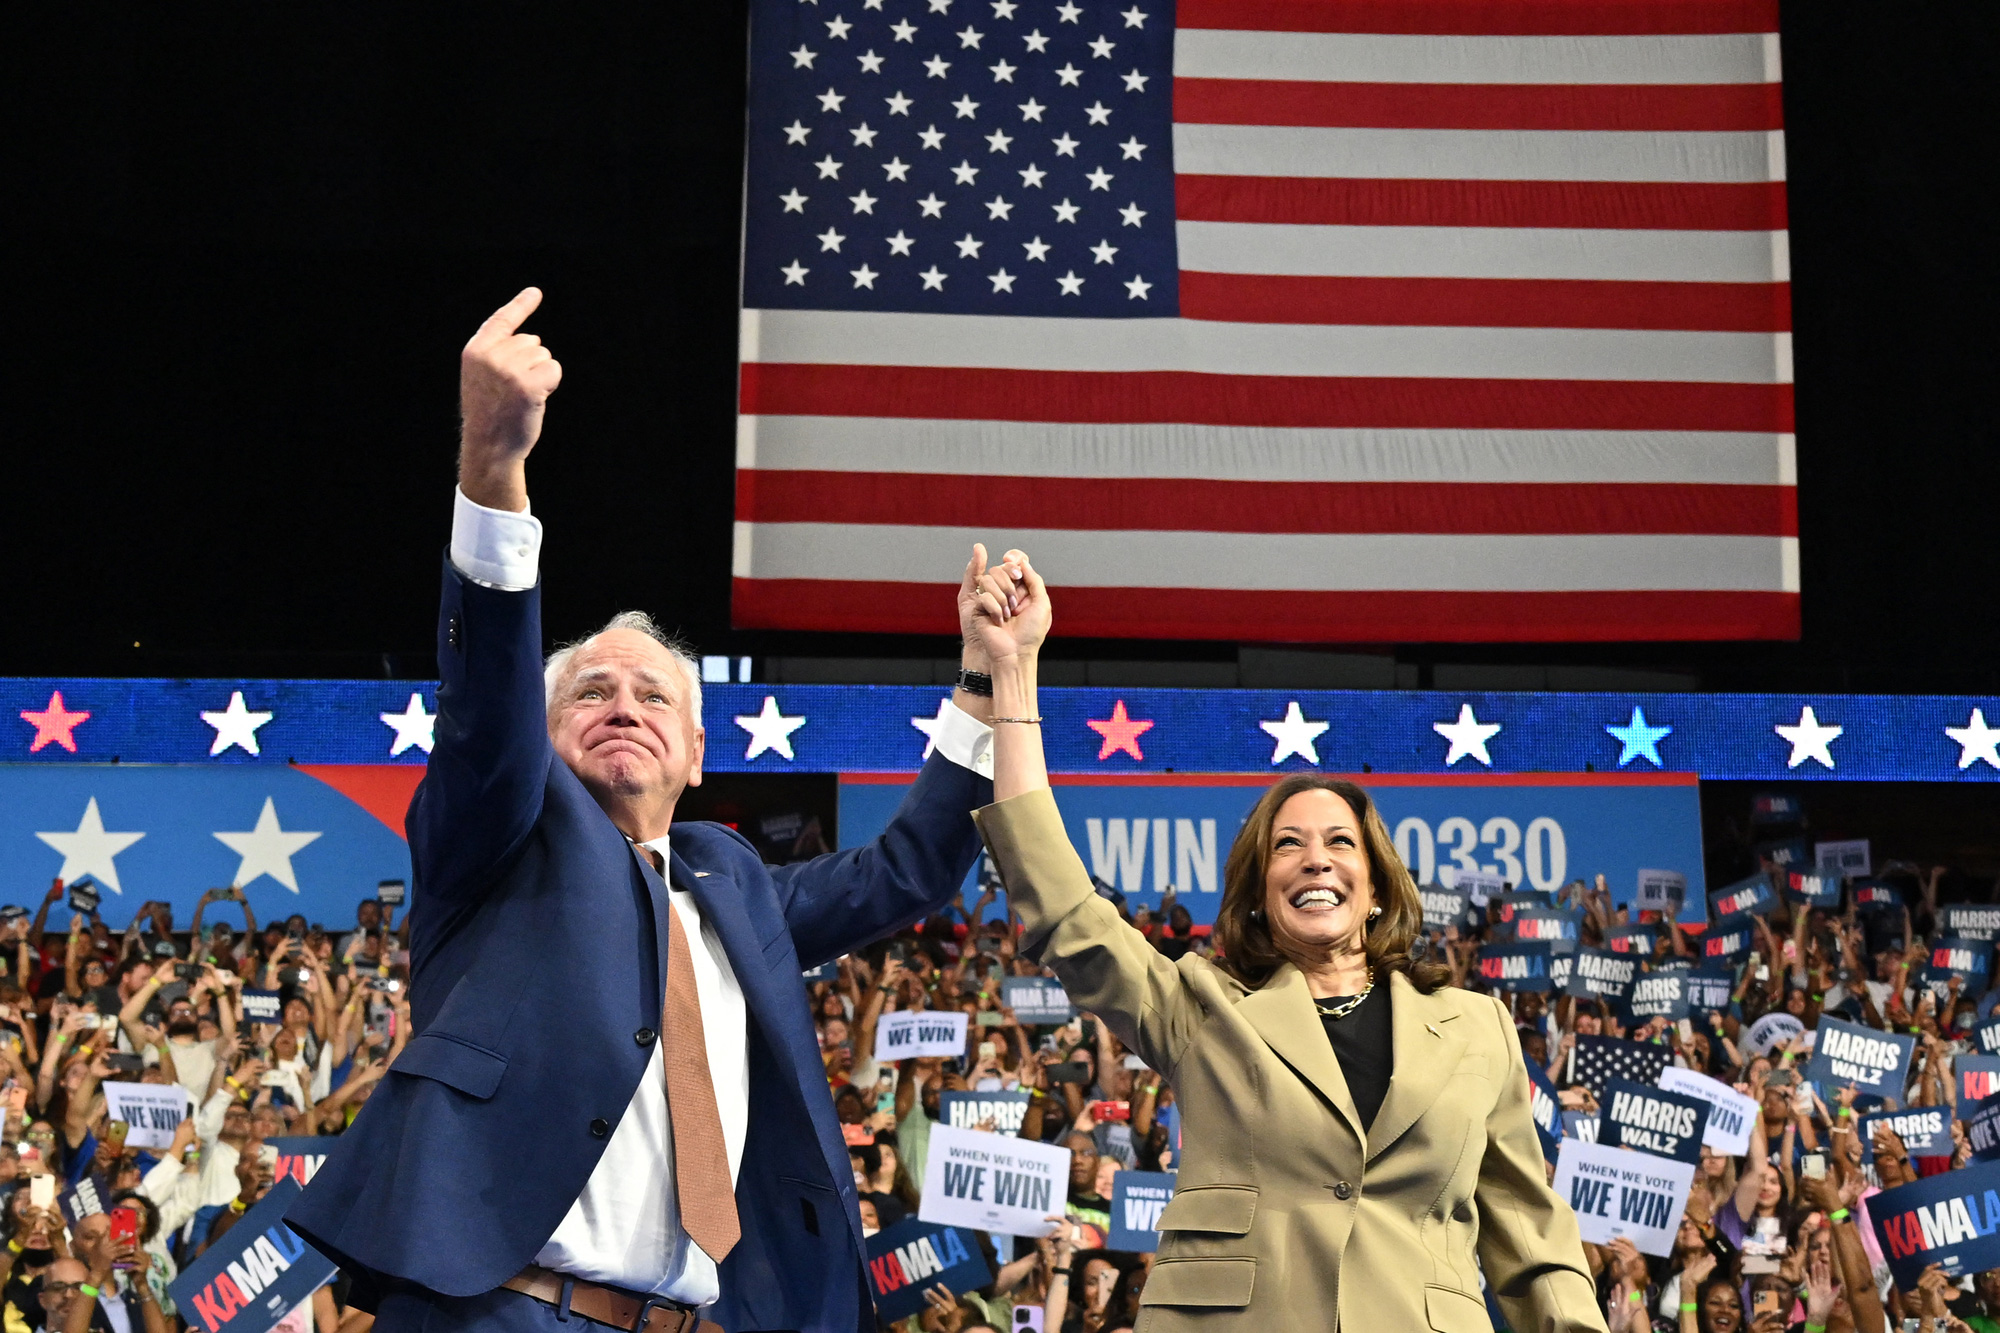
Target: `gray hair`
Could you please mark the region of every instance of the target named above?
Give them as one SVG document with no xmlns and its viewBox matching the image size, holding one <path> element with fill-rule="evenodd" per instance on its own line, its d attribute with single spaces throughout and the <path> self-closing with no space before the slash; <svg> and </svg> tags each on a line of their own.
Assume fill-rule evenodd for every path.
<svg viewBox="0 0 2000 1333">
<path fill-rule="evenodd" d="M 561 646 L 548 656 L 545 663 L 546 708 L 553 714 L 558 686 L 569 672 L 577 655 L 604 634 L 614 630 L 627 630 L 642 634 L 659 644 L 681 668 L 687 680 L 693 722 L 697 729 L 702 728 L 702 689 L 700 663 L 688 645 L 663 629 L 644 611 L 626 611 L 616 614 L 595 632 Z"/>
</svg>

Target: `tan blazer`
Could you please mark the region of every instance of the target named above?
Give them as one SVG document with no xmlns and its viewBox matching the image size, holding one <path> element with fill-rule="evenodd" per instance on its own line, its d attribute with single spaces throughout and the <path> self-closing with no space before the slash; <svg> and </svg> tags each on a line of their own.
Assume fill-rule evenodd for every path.
<svg viewBox="0 0 2000 1333">
<path fill-rule="evenodd" d="M 1529 1109 L 1530 1087 L 1512 1018 L 1494 999 L 1448 986 L 1425 997 L 1400 973 L 1390 977 L 1394 1066 L 1388 1092 L 1366 1136 L 1301 971 L 1289 964 L 1254 992 L 1194 953 L 1170 963 L 1096 894 L 1063 828 L 1051 792 L 1044 788 L 986 808 L 974 815 L 1026 930 L 1026 950 L 1055 969 L 1076 1005 L 1095 1013 L 1175 1088 L 1182 1114 L 1182 1157 L 1176 1194 L 1160 1218 L 1161 1246 L 1143 1295 L 1139 1332 L 1344 1328 L 1355 1333 L 1431 1328 L 1446 1333 L 1490 1329 L 1480 1285 L 1481 1266 L 1516 1332 L 1605 1330 L 1572 1211 L 1550 1191 Z"/>
</svg>

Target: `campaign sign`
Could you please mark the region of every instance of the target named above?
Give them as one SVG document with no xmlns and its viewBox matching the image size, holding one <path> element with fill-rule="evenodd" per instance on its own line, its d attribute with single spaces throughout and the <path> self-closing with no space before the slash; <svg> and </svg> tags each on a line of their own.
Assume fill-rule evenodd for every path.
<svg viewBox="0 0 2000 1333">
<path fill-rule="evenodd" d="M 1899 908 L 1902 904 L 1900 893 L 1893 885 L 1874 880 L 1862 880 L 1855 885 L 1854 901 L 1858 909 L 1879 911 Z"/>
<path fill-rule="evenodd" d="M 1058 979 L 1039 977 L 1009 977 L 1002 980 L 1001 1003 L 1013 1011 L 1018 1022 L 1028 1025 L 1061 1025 L 1070 1022 L 1076 1012 Z"/>
<path fill-rule="evenodd" d="M 1939 1106 L 1877 1112 L 1861 1116 L 1858 1127 L 1864 1163 L 1872 1163 L 1874 1159 L 1873 1137 L 1876 1126 L 1885 1124 L 1896 1133 L 1911 1156 L 1941 1156 L 1951 1154 L 1954 1146 L 1950 1128 L 1953 1118 L 1950 1108 Z"/>
<path fill-rule="evenodd" d="M 273 1024 L 282 1022 L 282 1002 L 280 991 L 246 988 L 241 993 L 243 1020 L 247 1022 Z"/>
<path fill-rule="evenodd" d="M 1553 942 L 1551 946 L 1549 968 L 1550 990 L 1555 993 L 1566 993 L 1575 963 L 1575 944 L 1570 942 Z"/>
<path fill-rule="evenodd" d="M 1755 845 L 1754 850 L 1760 861 L 1783 870 L 1805 867 L 1810 861 L 1806 839 L 1794 838 L 1761 842 Z"/>
<path fill-rule="evenodd" d="M 204 1333 L 264 1333 L 336 1275 L 337 1267 L 284 1224 L 283 1214 L 303 1189 L 293 1180 L 280 1180 L 234 1226 L 206 1248 L 170 1286 L 170 1294 L 192 1327 Z"/>
<path fill-rule="evenodd" d="M 1622 1006 L 1630 999 L 1641 961 L 1637 956 L 1622 956 L 1607 950 L 1583 946 L 1576 951 L 1575 961 L 1565 992 L 1575 997 L 1614 1001 Z"/>
<path fill-rule="evenodd" d="M 963 1129 L 972 1129 L 989 1120 L 993 1121 L 997 1132 L 1009 1135 L 1018 1134 L 1031 1098 L 1028 1092 L 948 1092 L 941 1093 L 939 1100 L 940 1123 Z"/>
<path fill-rule="evenodd" d="M 1158 1250 L 1158 1219 L 1173 1195 L 1177 1176 L 1172 1172 L 1144 1172 L 1120 1170 L 1113 1177 L 1114 1188 L 1111 1203 L 1111 1227 L 1105 1247 L 1114 1251 L 1144 1253 Z"/>
<path fill-rule="evenodd" d="M 1710 916 L 1718 919 L 1740 914 L 1767 915 L 1777 903 L 1768 876 L 1760 874 L 1736 882 L 1709 894 Z"/>
<path fill-rule="evenodd" d="M 1608 1079 L 1601 1102 L 1599 1142 L 1608 1146 L 1621 1146 L 1692 1164 L 1698 1164 L 1710 1109 L 1708 1101 L 1662 1088 L 1651 1088 L 1623 1079 Z"/>
<path fill-rule="evenodd" d="M 873 1057 L 879 1062 L 890 1062 L 909 1058 L 933 1056 L 956 1057 L 964 1054 L 969 1015 L 961 1011 L 903 1011 L 881 1015 L 879 1020 Z"/>
<path fill-rule="evenodd" d="M 1419 887 L 1424 929 L 1441 931 L 1456 925 L 1462 925 L 1468 902 L 1468 892 L 1462 888 L 1445 888 L 1434 884 Z"/>
<path fill-rule="evenodd" d="M 1899 1287 L 1915 1291 L 1919 1276 L 1930 1263 L 1939 1263 L 1948 1276 L 1956 1277 L 2000 1266 L 2000 1162 L 1975 1162 L 1964 1168 L 1927 1177 L 1871 1196 L 1867 1208 L 1883 1254 Z"/>
<path fill-rule="evenodd" d="M 264 1144 L 277 1150 L 274 1173 L 277 1180 L 293 1179 L 302 1185 L 309 1183 L 325 1160 L 337 1138 L 333 1136 L 289 1136 L 266 1139 Z"/>
<path fill-rule="evenodd" d="M 85 1218 L 108 1211 L 113 1192 L 102 1173 L 92 1169 L 75 1185 L 65 1189 L 58 1195 L 57 1201 L 62 1215 L 72 1230 Z"/>
<path fill-rule="evenodd" d="M 1794 904 L 1831 911 L 1838 909 L 1843 880 L 1838 875 L 1823 871 L 1791 871 L 1786 872 L 1786 898 Z"/>
<path fill-rule="evenodd" d="M 1632 1019 L 1637 1023 L 1657 1016 L 1674 1022 L 1690 1014 L 1687 990 L 1689 973 L 1677 970 L 1648 973 L 1636 978 L 1632 984 L 1626 1007 Z"/>
<path fill-rule="evenodd" d="M 1869 839 L 1819 842 L 1814 847 L 1815 863 L 1821 870 L 1848 877 L 1864 877 L 1872 874 L 1872 863 Z"/>
<path fill-rule="evenodd" d="M 1989 984 L 1993 945 L 1988 941 L 1949 937 L 1932 941 L 1923 979 L 1927 982 L 1936 982 L 1940 990 L 1952 977 L 1961 981 L 1961 994 L 1975 999 L 1984 994 Z"/>
<path fill-rule="evenodd" d="M 1035 1238 L 1050 1233 L 1047 1216 L 1062 1209 L 1068 1187 L 1070 1150 L 1024 1139 L 1003 1137 L 941 1124 L 932 1127 L 919 1213 L 922 1220 Z"/>
<path fill-rule="evenodd" d="M 1606 947 L 1612 952 L 1620 954 L 1633 954 L 1649 960 L 1656 954 L 1660 928 L 1652 924 L 1634 924 L 1613 927 L 1605 932 Z"/>
<path fill-rule="evenodd" d="M 1751 915 L 1740 915 L 1716 921 L 1698 939 L 1702 956 L 1705 961 L 1732 960 L 1752 951 L 1755 943 L 1755 928 Z"/>
<path fill-rule="evenodd" d="M 1580 934 L 1580 913 L 1568 911 L 1540 908 L 1517 910 L 1514 919 L 1515 939 L 1522 941 L 1546 940 L 1552 943 L 1577 941 Z"/>
<path fill-rule="evenodd" d="M 1489 985 L 1498 989 L 1547 993 L 1553 987 L 1550 972 L 1551 948 L 1547 942 L 1511 942 L 1482 946 L 1477 959 L 1478 975 Z"/>
<path fill-rule="evenodd" d="M 1506 891 L 1508 882 L 1499 875 L 1455 866 L 1439 865 L 1439 876 L 1451 875 L 1450 887 L 1465 890 L 1471 903 L 1485 907 Z"/>
<path fill-rule="evenodd" d="M 1563 1127 L 1563 1138 L 1568 1139 L 1573 1138 L 1585 1142 L 1594 1144 L 1598 1141 L 1600 1121 L 1597 1115 L 1582 1111 L 1564 1111 L 1562 1115 Z"/>
<path fill-rule="evenodd" d="M 1685 875 L 1676 871 L 1653 869 L 1639 869 L 1637 877 L 1637 886 L 1634 904 L 1638 909 L 1660 911 L 1677 910 L 1687 899 L 1687 880 Z"/>
<path fill-rule="evenodd" d="M 1982 1053 L 1989 1055 L 2000 1054 L 2000 1018 L 1989 1018 L 1974 1028 L 1972 1036 L 1977 1049 Z"/>
<path fill-rule="evenodd" d="M 1530 1106 L 1531 1114 L 1545 1157 L 1551 1162 L 1555 1161 L 1562 1135 L 1562 1112 L 1557 1090 L 1543 1069 L 1524 1055 L 1524 1063 L 1530 1080 Z"/>
<path fill-rule="evenodd" d="M 1706 1102 L 1710 1109 L 1702 1139 L 1703 1144 L 1722 1154 L 1739 1155 L 1748 1152 L 1751 1130 L 1759 1110 L 1757 1100 L 1718 1080 L 1691 1070 L 1670 1066 L 1662 1070 L 1658 1083 L 1662 1089 Z"/>
<path fill-rule="evenodd" d="M 1726 962 L 1705 964 L 1690 969 L 1684 974 L 1687 982 L 1686 995 L 1691 1012 L 1713 1012 L 1727 1009 L 1730 1005 L 1736 980 L 1733 967 Z"/>
<path fill-rule="evenodd" d="M 1955 1103 L 1962 1107 L 2000 1093 L 2000 1056 L 1967 1054 L 1956 1057 L 1953 1062 L 1953 1093 Z"/>
<path fill-rule="evenodd" d="M 993 1276 L 973 1238 L 962 1230 L 917 1219 L 907 1219 L 866 1239 L 868 1275 L 879 1318 L 891 1323 L 925 1310 L 924 1291 L 940 1283 L 955 1295 L 982 1288 Z"/>
<path fill-rule="evenodd" d="M 831 983 L 837 981 L 839 976 L 838 960 L 830 960 L 802 973 L 801 978 L 808 985 L 822 982 Z"/>
<path fill-rule="evenodd" d="M 1952 905 L 1942 908 L 1940 913 L 1942 928 L 1948 935 L 1963 939 L 1993 941 L 2000 932 L 2000 906 Z"/>
<path fill-rule="evenodd" d="M 1839 1088 L 1852 1082 L 1860 1091 L 1880 1097 L 1903 1099 L 1915 1037 L 1889 1033 L 1823 1016 L 1818 1025 L 1816 1046 L 1804 1076 L 1824 1087 Z"/>
<path fill-rule="evenodd" d="M 100 1085 L 107 1099 L 109 1118 L 128 1123 L 127 1144 L 138 1148 L 163 1149 L 170 1146 L 180 1123 L 191 1111 L 191 1096 L 181 1085 L 107 1081 Z"/>
<path fill-rule="evenodd" d="M 1755 1056 L 1768 1054 L 1799 1037 L 1805 1030 L 1801 1019 L 1784 1012 L 1772 1012 L 1764 1015 L 1751 1025 L 1745 1034 L 1742 1048 L 1747 1054 Z"/>
<path fill-rule="evenodd" d="M 1640 1252 L 1663 1257 L 1670 1254 L 1697 1167 L 1685 1162 L 1566 1137 L 1562 1144 L 1553 1186 L 1555 1193 L 1569 1203 L 1575 1213 L 1582 1239 L 1600 1245 L 1628 1237 Z"/>
<path fill-rule="evenodd" d="M 1799 822 L 1802 817 L 1802 807 L 1797 797 L 1775 793 L 1759 793 L 1752 796 L 1751 818 L 1752 824 L 1778 824 Z"/>
<path fill-rule="evenodd" d="M 2000 1159 L 2000 1096 L 1994 1096 L 1973 1105 L 1962 1106 L 1960 1117 L 1966 1124 L 1966 1133 L 1973 1157 L 1982 1162 Z"/>
</svg>

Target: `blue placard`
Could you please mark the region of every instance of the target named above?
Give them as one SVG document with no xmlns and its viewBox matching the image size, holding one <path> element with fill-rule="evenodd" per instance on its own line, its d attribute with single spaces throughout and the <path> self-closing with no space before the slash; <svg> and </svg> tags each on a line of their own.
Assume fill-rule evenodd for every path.
<svg viewBox="0 0 2000 1333">
<path fill-rule="evenodd" d="M 337 1266 L 284 1224 L 282 1215 L 303 1188 L 293 1179 L 279 1180 L 264 1197 L 200 1255 L 170 1286 L 170 1294 L 191 1327 L 206 1333 L 264 1333 L 337 1274 Z"/>
<path fill-rule="evenodd" d="M 243 1021 L 274 1024 L 282 1021 L 282 997 L 280 991 L 246 988 L 241 993 Z"/>
<path fill-rule="evenodd" d="M 2000 1054 L 2000 1020 L 1989 1017 L 1975 1025 L 1972 1034 L 1972 1039 L 1979 1052 L 1988 1055 Z"/>
<path fill-rule="evenodd" d="M 1607 1146 L 1621 1146 L 1692 1164 L 1700 1163 L 1702 1141 L 1711 1107 L 1705 1100 L 1613 1077 L 1607 1081 L 1601 1103 L 1599 1141 Z"/>
<path fill-rule="evenodd" d="M 1510 942 L 1481 947 L 1477 960 L 1477 976 L 1494 989 L 1533 992 L 1548 992 L 1554 987 L 1550 971 L 1551 949 L 1547 942 Z"/>
<path fill-rule="evenodd" d="M 838 960 L 830 960 L 802 973 L 802 980 L 808 985 L 821 982 L 830 983 L 838 980 L 839 972 Z"/>
<path fill-rule="evenodd" d="M 1563 1136 L 1585 1142 L 1596 1143 L 1600 1134 L 1600 1117 L 1583 1111 L 1564 1111 L 1562 1114 Z"/>
<path fill-rule="evenodd" d="M 1957 1056 L 1953 1061 L 1953 1076 L 1952 1089 L 1955 1104 L 1962 1107 L 2000 1094 L 2000 1056 L 1967 1054 Z"/>
<path fill-rule="evenodd" d="M 1857 909 L 1865 911 L 1891 911 L 1902 907 L 1901 895 L 1894 886 L 1878 880 L 1859 880 L 1854 884 L 1854 899 Z"/>
<path fill-rule="evenodd" d="M 1557 1161 L 1562 1133 L 1562 1112 L 1558 1092 L 1544 1070 L 1524 1053 L 1524 1062 L 1530 1082 L 1530 1102 L 1531 1116 L 1546 1160 L 1551 1163 Z"/>
<path fill-rule="evenodd" d="M 1804 1075 L 1825 1089 L 1837 1089 L 1852 1083 L 1860 1092 L 1900 1101 L 1904 1095 L 1915 1038 L 1909 1035 L 1889 1033 L 1823 1016 L 1818 1025 L 1814 1052 Z"/>
<path fill-rule="evenodd" d="M 1940 909 L 1941 928 L 1945 933 L 1959 938 L 1991 941 L 2000 935 L 2000 906 L 1953 904 Z"/>
<path fill-rule="evenodd" d="M 1777 793 L 1757 793 L 1752 796 L 1751 820 L 1753 824 L 1769 824 L 1798 823 L 1803 817 L 1802 805 L 1796 797 Z"/>
<path fill-rule="evenodd" d="M 991 1281 L 992 1274 L 971 1234 L 960 1228 L 909 1218 L 865 1240 L 869 1280 L 880 1319 L 890 1323 L 926 1309 L 924 1291 L 940 1283 L 956 1295 L 975 1290 Z"/>
<path fill-rule="evenodd" d="M 1620 955 L 1610 951 L 1586 946 L 1576 950 L 1575 963 L 1567 980 L 1566 993 L 1576 997 L 1603 1000 L 1616 1003 L 1621 1011 L 1631 996 L 1641 965 L 1641 959 L 1631 955 Z"/>
<path fill-rule="evenodd" d="M 2000 1158 L 2000 1096 L 1991 1096 L 1977 1103 L 1961 1106 L 1960 1117 L 1965 1123 L 1967 1140 L 1975 1160 L 1989 1162 Z"/>
<path fill-rule="evenodd" d="M 1551 952 L 1549 965 L 1550 989 L 1555 993 L 1566 992 L 1572 975 L 1575 961 L 1575 944 L 1567 942 L 1557 942 L 1550 945 Z"/>
<path fill-rule="evenodd" d="M 1735 968 L 1725 960 L 1693 967 L 1686 972 L 1687 984 L 1686 992 L 1690 1011 L 1711 1012 L 1726 1010 L 1730 1005 L 1736 981 Z"/>
<path fill-rule="evenodd" d="M 1423 915 L 1423 925 L 1426 930 L 1442 931 L 1455 925 L 1463 928 L 1470 897 L 1466 890 L 1429 884 L 1419 887 L 1419 897 Z"/>
<path fill-rule="evenodd" d="M 1683 970 L 1651 972 L 1636 978 L 1626 1001 L 1626 1009 L 1634 1023 L 1660 1016 L 1674 1022 L 1689 1016 L 1690 1009 L 1687 991 L 1689 974 Z"/>
<path fill-rule="evenodd" d="M 1709 894 L 1710 917 L 1717 920 L 1740 914 L 1766 915 L 1774 908 L 1776 902 L 1768 876 L 1760 874 L 1736 882 Z"/>
<path fill-rule="evenodd" d="M 1045 977 L 1009 977 L 1003 979 L 1001 987 L 1002 1003 L 1013 1011 L 1018 1022 L 1029 1025 L 1060 1025 L 1069 1022 L 1076 1012 L 1059 980 Z"/>
<path fill-rule="evenodd" d="M 1795 904 L 1831 911 L 1838 910 L 1843 879 L 1839 874 L 1822 871 L 1788 870 L 1785 874 L 1787 899 Z"/>
<path fill-rule="evenodd" d="M 1947 981 L 1953 977 L 1961 980 L 1961 995 L 1975 999 L 1983 995 L 1989 986 L 1993 945 L 1989 941 L 1947 937 L 1933 940 L 1922 976 L 1925 981 L 1938 983 L 1933 987 L 1942 996 Z"/>
<path fill-rule="evenodd" d="M 1716 921 L 1698 938 L 1697 943 L 1704 962 L 1732 961 L 1751 951 L 1756 944 L 1756 928 L 1752 916 L 1740 915 Z"/>
<path fill-rule="evenodd" d="M 1656 953 L 1660 927 L 1651 923 L 1614 926 L 1605 932 L 1606 947 L 1616 954 L 1635 954 L 1650 961 Z"/>
<path fill-rule="evenodd" d="M 993 1120 L 997 1133 L 1017 1136 L 1032 1096 L 1026 1091 L 961 1092 L 948 1091 L 939 1095 L 939 1122 L 955 1128 L 975 1129 L 988 1120 Z"/>
<path fill-rule="evenodd" d="M 1112 1251 L 1144 1253 L 1158 1250 L 1158 1218 L 1173 1195 L 1177 1175 L 1172 1172 L 1142 1172 L 1120 1170 L 1113 1177 L 1114 1190 L 1111 1201 L 1111 1227 L 1105 1246 Z"/>
<path fill-rule="evenodd" d="M 1898 1135 L 1908 1152 L 1914 1156 L 1938 1156 L 1950 1154 L 1954 1147 L 1950 1128 L 1953 1118 L 1951 1108 L 1940 1106 L 1876 1112 L 1859 1117 L 1858 1127 L 1864 1163 L 1872 1163 L 1874 1159 L 1873 1133 L 1876 1125 L 1885 1124 Z"/>
<path fill-rule="evenodd" d="M 1810 848 L 1805 838 L 1791 838 L 1757 843 L 1754 850 L 1760 861 L 1781 871 L 1808 867 L 1812 864 Z"/>
<path fill-rule="evenodd" d="M 1929 1263 L 1938 1262 L 1949 1277 L 2000 1267 L 2000 1162 L 1975 1162 L 1964 1168 L 1930 1176 L 1877 1194 L 1868 1199 L 1868 1212 L 1883 1254 L 1899 1287 L 1915 1291 L 1918 1278 Z"/>
<path fill-rule="evenodd" d="M 302 1186 L 309 1183 L 325 1160 L 332 1147 L 338 1140 L 337 1136 L 286 1136 L 267 1139 L 263 1142 L 277 1151 L 274 1173 L 276 1180 L 292 1179 Z"/>
<path fill-rule="evenodd" d="M 1537 908 L 1516 911 L 1514 918 L 1514 938 L 1524 942 L 1543 940 L 1553 943 L 1575 943 L 1580 937 L 1581 914 L 1573 911 Z"/>
</svg>

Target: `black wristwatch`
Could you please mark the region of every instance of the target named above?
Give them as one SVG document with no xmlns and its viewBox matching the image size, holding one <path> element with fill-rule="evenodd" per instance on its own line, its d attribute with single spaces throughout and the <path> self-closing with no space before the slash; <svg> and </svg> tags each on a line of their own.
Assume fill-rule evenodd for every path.
<svg viewBox="0 0 2000 1333">
<path fill-rule="evenodd" d="M 993 679 L 989 674 L 976 672 L 961 667 L 958 674 L 956 684 L 958 688 L 976 696 L 991 698 L 994 693 Z"/>
</svg>

